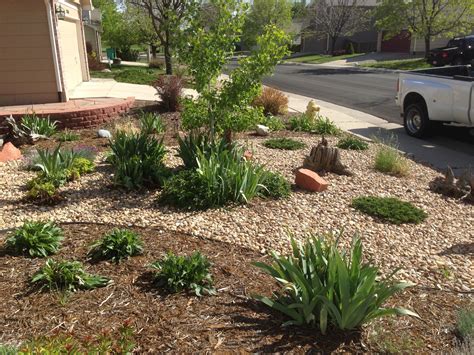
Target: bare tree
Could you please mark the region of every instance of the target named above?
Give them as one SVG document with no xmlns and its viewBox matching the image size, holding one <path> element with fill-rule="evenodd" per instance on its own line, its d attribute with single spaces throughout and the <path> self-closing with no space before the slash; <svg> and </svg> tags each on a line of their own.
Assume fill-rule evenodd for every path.
<svg viewBox="0 0 474 355">
<path fill-rule="evenodd" d="M 310 23 L 306 32 L 312 34 L 329 37 L 331 46 L 330 52 L 334 53 L 336 42 L 342 36 L 348 36 L 359 30 L 363 30 L 367 26 L 368 11 L 365 6 L 365 0 L 315 0 L 309 7 L 307 13 L 307 21 Z"/>
<path fill-rule="evenodd" d="M 152 21 L 152 24 L 160 43 L 164 50 L 166 72 L 169 76 L 173 73 L 172 66 L 172 52 L 180 27 L 181 20 L 186 16 L 188 7 L 193 1 L 185 0 L 130 0 L 130 4 L 134 6 L 138 6 L 146 10 Z"/>
</svg>

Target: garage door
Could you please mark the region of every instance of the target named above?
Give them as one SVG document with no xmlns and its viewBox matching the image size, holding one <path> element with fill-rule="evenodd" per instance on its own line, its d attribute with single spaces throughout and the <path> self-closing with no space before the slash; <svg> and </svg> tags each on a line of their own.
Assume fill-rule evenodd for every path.
<svg viewBox="0 0 474 355">
<path fill-rule="evenodd" d="M 406 31 L 403 31 L 396 36 L 382 41 L 381 50 L 383 52 L 408 53 L 410 52 L 411 41 L 411 37 L 410 33 Z M 387 33 L 383 33 L 384 39 L 386 34 Z"/>
<path fill-rule="evenodd" d="M 66 89 L 68 93 L 75 88 L 75 87 L 83 81 L 82 70 L 79 46 L 79 26 L 77 22 L 62 20 L 64 21 L 59 21 L 59 32 L 62 64 Z"/>
</svg>

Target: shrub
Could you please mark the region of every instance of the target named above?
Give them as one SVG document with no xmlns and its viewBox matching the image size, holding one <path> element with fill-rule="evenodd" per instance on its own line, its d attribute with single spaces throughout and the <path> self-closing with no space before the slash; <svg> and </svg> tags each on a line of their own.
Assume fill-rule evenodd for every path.
<svg viewBox="0 0 474 355">
<path fill-rule="evenodd" d="M 72 150 L 77 157 L 79 157 L 87 159 L 93 163 L 99 151 L 97 150 L 99 149 L 94 146 L 80 145 L 76 146 L 72 149 Z"/>
<path fill-rule="evenodd" d="M 328 325 L 332 325 L 342 330 L 349 330 L 354 329 L 376 318 L 392 314 L 418 316 L 411 311 L 401 308 L 386 308 L 382 307 L 387 299 L 410 285 L 406 283 L 395 284 L 390 280 L 391 276 L 384 280 L 377 281 L 379 271 L 377 267 L 362 263 L 362 244 L 360 239 L 355 239 L 349 253 L 340 252 L 337 247 L 337 241 L 327 241 L 313 236 L 303 245 L 299 245 L 292 239 L 292 254 L 283 257 L 273 252 L 273 264 L 257 263 L 253 264 L 273 276 L 283 289 L 271 298 L 259 296 L 256 297 L 270 307 L 281 312 L 291 319 L 283 325 L 301 325 L 319 326 L 322 333 L 326 333 Z"/>
<path fill-rule="evenodd" d="M 174 112 L 179 111 L 180 107 L 180 99 L 182 95 L 183 87 L 183 79 L 177 76 L 167 75 L 161 75 L 158 79 L 153 85 L 157 91 L 160 98 L 162 106 L 168 111 Z"/>
<path fill-rule="evenodd" d="M 28 182 L 28 190 L 27 197 L 32 200 L 40 204 L 54 204 L 60 201 L 61 198 L 58 191 L 56 186 L 53 183 L 45 181 L 40 178 L 36 178 Z"/>
<path fill-rule="evenodd" d="M 49 118 L 50 117 L 44 118 L 39 117 L 34 113 L 28 114 L 22 117 L 21 124 L 29 133 L 34 134 L 42 135 L 48 137 L 53 136 L 56 132 L 56 126 L 57 122 L 51 122 Z"/>
<path fill-rule="evenodd" d="M 457 314 L 456 331 L 461 338 L 465 341 L 470 340 L 474 341 L 474 304 L 471 304 L 469 307 L 459 310 Z"/>
<path fill-rule="evenodd" d="M 115 138 L 111 143 L 112 152 L 108 159 L 115 169 L 114 179 L 116 184 L 124 187 L 128 189 L 138 189 L 146 186 L 147 187 L 161 186 L 164 180 L 169 174 L 169 172 L 164 165 L 163 161 L 166 152 L 163 143 L 150 136 L 143 134 L 129 134 L 118 131 Z"/>
<path fill-rule="evenodd" d="M 299 131 L 324 135 L 336 135 L 340 134 L 339 128 L 329 119 L 318 114 L 313 117 L 308 114 L 301 114 L 301 115 L 290 118 L 290 129 L 294 131 Z"/>
<path fill-rule="evenodd" d="M 74 292 L 81 289 L 92 289 L 106 286 L 110 281 L 108 278 L 90 274 L 84 271 L 83 265 L 79 262 L 75 261 L 56 261 L 52 259 L 48 259 L 43 267 L 32 276 L 31 283 L 40 285 L 42 289 L 57 290 Z"/>
<path fill-rule="evenodd" d="M 291 192 L 291 187 L 289 182 L 279 173 L 267 172 L 266 176 L 261 183 L 264 187 L 261 191 L 261 195 L 265 197 L 280 198 L 284 198 L 289 196 Z"/>
<path fill-rule="evenodd" d="M 287 96 L 280 91 L 269 87 L 265 87 L 262 91 L 260 95 L 253 100 L 252 105 L 256 107 L 262 107 L 265 115 L 271 115 L 276 116 L 280 114 L 286 113 L 288 109 L 288 100 Z"/>
<path fill-rule="evenodd" d="M 264 142 L 263 145 L 268 148 L 274 149 L 289 150 L 296 150 L 304 148 L 306 145 L 303 143 L 290 138 L 273 138 L 275 139 L 270 139 Z"/>
<path fill-rule="evenodd" d="M 205 182 L 195 170 L 184 170 L 175 174 L 165 181 L 160 199 L 162 203 L 167 203 L 180 208 L 186 208 L 186 207 L 198 209 L 204 209 L 210 207 L 210 201 L 215 200 L 210 196 L 208 196 L 208 191 Z"/>
<path fill-rule="evenodd" d="M 305 114 L 301 114 L 301 115 L 291 117 L 289 121 L 290 127 L 291 130 L 296 131 L 309 132 L 313 132 L 315 128 L 315 118 L 314 118 L 309 115 Z"/>
<path fill-rule="evenodd" d="M 420 223 L 426 219 L 427 215 L 424 211 L 412 205 L 411 203 L 402 201 L 396 198 L 367 196 L 356 198 L 352 201 L 352 207 L 372 216 L 380 218 L 394 224 L 413 223 Z"/>
<path fill-rule="evenodd" d="M 281 118 L 277 116 L 266 116 L 262 115 L 260 119 L 257 122 L 262 125 L 266 126 L 272 131 L 280 131 L 285 129 L 285 124 Z"/>
<path fill-rule="evenodd" d="M 165 131 L 165 125 L 159 114 L 154 113 L 152 112 L 141 112 L 140 115 L 140 121 L 141 131 L 145 134 L 156 134 L 161 133 Z"/>
<path fill-rule="evenodd" d="M 176 293 L 185 290 L 193 291 L 198 297 L 205 294 L 212 295 L 216 293 L 213 287 L 213 281 L 209 270 L 211 265 L 207 258 L 197 251 L 190 256 L 179 256 L 169 253 L 161 260 L 154 262 L 151 266 L 154 270 L 154 278 L 158 286 L 166 288 L 169 292 Z"/>
<path fill-rule="evenodd" d="M 58 141 L 62 142 L 75 141 L 79 140 L 80 139 L 80 135 L 71 131 L 68 130 L 58 133 L 57 137 Z"/>
<path fill-rule="evenodd" d="M 74 161 L 77 156 L 74 152 L 70 151 L 61 152 L 60 145 L 52 151 L 38 149 L 38 163 L 34 165 L 41 171 L 41 176 L 45 181 L 53 183 L 57 187 L 61 186 L 67 181 L 69 177 L 68 175 L 70 170 L 73 166 Z"/>
<path fill-rule="evenodd" d="M 179 143 L 178 153 L 187 169 L 197 168 L 198 164 L 197 160 L 198 152 L 202 153 L 205 157 L 209 157 L 213 151 L 217 153 L 226 150 L 233 150 L 237 147 L 234 145 L 229 146 L 227 142 L 223 139 L 219 141 L 211 141 L 206 133 L 192 132 L 183 138 L 178 135 L 178 145 Z"/>
<path fill-rule="evenodd" d="M 408 175 L 410 170 L 410 166 L 409 161 L 405 158 L 394 148 L 384 145 L 380 145 L 376 153 L 374 167 L 377 170 L 384 173 L 397 176 L 404 176 Z"/>
<path fill-rule="evenodd" d="M 316 134 L 325 135 L 336 135 L 340 134 L 340 131 L 338 127 L 330 120 L 326 117 L 318 116 L 315 122 L 316 122 L 314 131 Z"/>
<path fill-rule="evenodd" d="M 137 255 L 143 253 L 143 244 L 138 234 L 132 231 L 123 229 L 114 229 L 100 240 L 96 241 L 92 246 L 88 254 L 92 259 L 109 259 L 117 263 L 126 258 Z"/>
<path fill-rule="evenodd" d="M 68 178 L 71 180 L 76 180 L 82 175 L 93 172 L 95 168 L 95 164 L 89 160 L 85 158 L 80 157 L 76 157 L 73 161 L 71 168 L 67 170 Z"/>
<path fill-rule="evenodd" d="M 368 143 L 361 139 L 354 136 L 350 135 L 339 140 L 337 147 L 341 149 L 352 150 L 367 150 L 369 146 Z"/>
<path fill-rule="evenodd" d="M 44 222 L 26 221 L 22 226 L 16 229 L 13 235 L 6 240 L 6 247 L 13 252 L 27 254 L 32 257 L 45 257 L 49 255 L 57 253 L 60 247 L 63 237 L 63 233 L 62 229 L 52 222 Z"/>
<path fill-rule="evenodd" d="M 163 59 L 159 58 L 153 58 L 155 59 L 151 59 L 149 63 L 149 68 L 158 69 L 163 69 L 165 65 L 165 63 Z"/>
</svg>

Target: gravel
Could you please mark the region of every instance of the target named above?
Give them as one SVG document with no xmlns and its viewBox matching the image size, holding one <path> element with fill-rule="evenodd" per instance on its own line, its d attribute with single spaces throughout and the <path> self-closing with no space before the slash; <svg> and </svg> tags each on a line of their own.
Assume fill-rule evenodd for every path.
<svg viewBox="0 0 474 355">
<path fill-rule="evenodd" d="M 397 278 L 413 282 L 424 287 L 468 292 L 474 290 L 474 206 L 433 193 L 428 188 L 429 182 L 441 174 L 430 168 L 413 162 L 409 177 L 399 178 L 382 174 L 372 168 L 376 147 L 372 144 L 367 151 L 341 151 L 343 161 L 355 175 L 351 177 L 330 174 L 325 177 L 331 185 L 324 193 L 309 193 L 296 189 L 288 199 L 278 200 L 258 200 L 243 206 L 233 206 L 201 212 L 189 211 L 180 211 L 156 204 L 160 191 L 148 191 L 141 193 L 127 193 L 112 187 L 112 171 L 99 155 L 97 171 L 65 186 L 62 190 L 68 199 L 57 206 L 37 206 L 23 201 L 25 182 L 35 174 L 23 169 L 21 163 L 16 162 L 0 165 L 0 229 L 12 228 L 20 225 L 24 219 L 52 219 L 58 222 L 98 222 L 125 225 L 150 226 L 197 235 L 250 247 L 263 253 L 273 250 L 287 253 L 289 246 L 289 232 L 298 240 L 304 240 L 308 233 L 320 234 L 345 229 L 340 242 L 348 247 L 354 234 L 360 235 L 363 240 L 367 259 L 375 262 L 386 275 L 400 266 Z M 352 199 L 361 195 L 392 196 L 411 202 L 428 213 L 428 218 L 421 224 L 395 225 L 387 224 L 359 212 L 350 207 Z M 293 138 L 297 138 L 309 146 L 303 150 L 287 151 L 269 149 L 261 145 L 265 138 L 249 136 L 242 140 L 254 153 L 255 159 L 266 165 L 269 169 L 283 173 L 290 181 L 294 182 L 293 170 L 299 167 L 311 146 L 317 143 L 319 137 L 305 134 L 292 134 Z M 180 165 L 180 159 L 174 156 L 176 148 L 171 147 L 166 163 L 171 166 Z M 335 144 L 337 139 L 329 138 L 330 144 Z M 4 232 L 0 237 L 0 241 L 6 237 Z"/>
</svg>

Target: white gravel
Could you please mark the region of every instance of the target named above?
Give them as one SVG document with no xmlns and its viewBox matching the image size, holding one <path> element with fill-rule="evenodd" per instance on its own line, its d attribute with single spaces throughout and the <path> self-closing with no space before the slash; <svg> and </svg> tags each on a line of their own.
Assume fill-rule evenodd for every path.
<svg viewBox="0 0 474 355">
<path fill-rule="evenodd" d="M 408 280 L 424 286 L 469 291 L 474 289 L 474 206 L 438 195 L 429 190 L 428 183 L 440 173 L 413 162 L 410 176 L 403 178 L 392 177 L 375 171 L 372 166 L 375 149 L 373 145 L 365 152 L 342 151 L 343 162 L 356 174 L 352 177 L 332 175 L 325 176 L 330 184 L 328 191 L 319 194 L 295 190 L 289 199 L 257 201 L 249 205 L 209 210 L 204 212 L 178 211 L 155 204 L 160 191 L 140 193 L 126 193 L 111 187 L 111 170 L 106 164 L 100 163 L 97 171 L 63 187 L 68 200 L 56 206 L 38 206 L 23 202 L 25 182 L 35 174 L 24 170 L 19 163 L 0 164 L 0 229 L 12 228 L 21 224 L 24 219 L 52 219 L 58 222 L 101 222 L 127 225 L 152 226 L 187 232 L 197 235 L 243 245 L 265 253 L 271 250 L 288 251 L 288 232 L 293 233 L 297 239 L 303 239 L 306 233 L 323 233 L 344 228 L 345 232 L 343 243 L 347 245 L 356 232 L 362 236 L 367 258 L 376 262 L 384 272 L 390 272 L 397 267 L 401 267 L 397 278 Z M 394 225 L 382 223 L 351 208 L 351 199 L 362 195 L 394 196 L 413 203 L 427 212 L 429 216 L 425 222 L 418 225 Z M 298 134 L 299 138 L 309 145 L 306 149 L 295 151 L 283 151 L 268 149 L 259 144 L 266 138 L 249 137 L 245 140 L 254 151 L 255 158 L 266 165 L 269 169 L 283 173 L 290 181 L 294 182 L 293 170 L 301 165 L 312 144 L 316 144 L 319 137 Z M 179 165 L 181 160 L 170 153 L 168 160 L 168 165 Z M 6 234 L 0 234 L 0 242 Z M 335 143 L 335 139 L 329 139 L 330 143 Z"/>
</svg>

